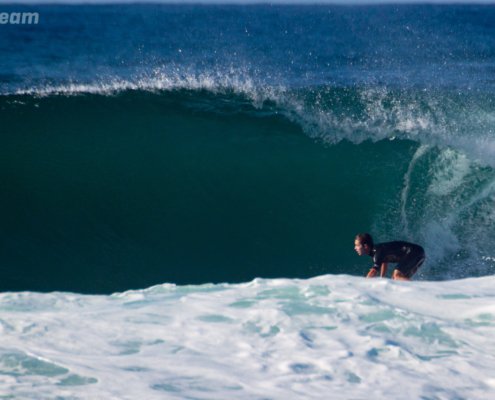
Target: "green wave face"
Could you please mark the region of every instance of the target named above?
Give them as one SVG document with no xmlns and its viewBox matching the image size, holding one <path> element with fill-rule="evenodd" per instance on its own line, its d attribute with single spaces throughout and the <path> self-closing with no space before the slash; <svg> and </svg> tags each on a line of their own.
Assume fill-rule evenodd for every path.
<svg viewBox="0 0 495 400">
<path fill-rule="evenodd" d="M 484 128 L 488 128 L 486 95 L 459 100 L 446 93 L 442 104 L 432 104 L 433 95 L 416 92 L 379 92 L 366 89 L 321 87 L 289 92 L 271 91 L 263 97 L 256 98 L 256 89 L 238 94 L 235 90 L 177 89 L 162 91 L 131 90 L 103 93 L 6 95 L 0 98 L 0 214 L 0 252 L 3 266 L 0 290 L 63 290 L 87 293 L 107 293 L 168 282 L 183 284 L 249 281 L 256 277 L 307 277 L 328 273 L 365 274 L 372 261 L 367 257 L 358 257 L 353 249 L 356 234 L 369 231 L 377 241 L 410 240 L 425 246 L 428 260 L 417 275 L 421 279 L 438 279 L 489 274 L 492 267 L 494 173 L 489 161 L 490 141 Z M 486 108 L 464 120 L 473 99 Z"/>
</svg>

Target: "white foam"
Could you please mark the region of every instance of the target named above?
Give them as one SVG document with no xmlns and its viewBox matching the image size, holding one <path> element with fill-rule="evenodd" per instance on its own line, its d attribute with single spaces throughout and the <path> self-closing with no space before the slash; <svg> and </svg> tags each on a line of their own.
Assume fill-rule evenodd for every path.
<svg viewBox="0 0 495 400">
<path fill-rule="evenodd" d="M 465 155 L 450 149 L 445 149 L 440 155 L 432 168 L 433 180 L 428 189 L 429 194 L 443 196 L 450 194 L 453 190 L 457 188 L 462 184 L 464 179 L 471 169 L 471 164 Z"/>
<path fill-rule="evenodd" d="M 155 69 L 151 73 L 135 78 L 122 78 L 116 77 L 102 78 L 97 81 L 88 83 L 71 82 L 55 85 L 38 86 L 22 89 L 18 89 L 13 92 L 9 92 L 3 95 L 15 94 L 20 95 L 35 95 L 41 97 L 53 95 L 72 95 L 91 94 L 114 95 L 120 92 L 131 90 L 156 91 L 171 91 L 184 89 L 191 90 L 206 90 L 216 94 L 228 93 L 245 94 L 250 98 L 255 106 L 259 107 L 265 99 L 276 98 L 277 94 L 286 90 L 283 85 L 279 85 L 275 88 L 263 85 L 263 88 L 255 77 L 251 77 L 244 71 L 237 69 L 230 68 L 199 73 L 188 72 L 177 68 L 170 67 L 163 69 Z"/>
<path fill-rule="evenodd" d="M 327 398 L 330 393 L 332 399 L 366 398 L 370 399 L 465 398 L 488 399 L 493 397 L 493 381 L 495 318 L 495 278 L 490 277 L 444 282 L 398 282 L 382 279 L 368 280 L 356 277 L 327 275 L 308 280 L 262 279 L 239 285 L 161 286 L 109 296 L 88 296 L 65 293 L 5 293 L 0 296 L 2 346 L 0 350 L 1 395 L 19 399 L 64 397 L 118 399 L 187 399 L 248 399 Z"/>
</svg>

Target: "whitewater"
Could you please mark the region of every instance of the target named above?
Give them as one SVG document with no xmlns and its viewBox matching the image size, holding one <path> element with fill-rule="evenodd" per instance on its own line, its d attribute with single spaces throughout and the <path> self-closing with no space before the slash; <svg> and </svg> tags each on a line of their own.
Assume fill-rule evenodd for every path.
<svg viewBox="0 0 495 400">
<path fill-rule="evenodd" d="M 345 275 L 324 275 L 306 280 L 292 279 L 256 279 L 251 282 L 238 284 L 212 284 L 181 286 L 167 284 L 105 296 L 96 296 L 57 292 L 45 294 L 31 292 L 3 293 L 0 297 L 1 321 L 0 396 L 6 399 L 75 399 L 79 398 L 108 399 L 325 399 L 491 399 L 494 394 L 495 321 L 494 276 L 442 282 L 398 282 L 386 279 L 367 279 Z"/>
</svg>

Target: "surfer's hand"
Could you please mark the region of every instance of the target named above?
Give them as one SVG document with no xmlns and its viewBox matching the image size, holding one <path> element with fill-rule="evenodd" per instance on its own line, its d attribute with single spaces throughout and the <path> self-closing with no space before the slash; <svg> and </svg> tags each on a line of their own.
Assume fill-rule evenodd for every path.
<svg viewBox="0 0 495 400">
<path fill-rule="evenodd" d="M 378 274 L 378 270 L 376 268 L 372 268 L 369 272 L 367 276 L 365 277 L 369 278 L 376 277 Z"/>
</svg>

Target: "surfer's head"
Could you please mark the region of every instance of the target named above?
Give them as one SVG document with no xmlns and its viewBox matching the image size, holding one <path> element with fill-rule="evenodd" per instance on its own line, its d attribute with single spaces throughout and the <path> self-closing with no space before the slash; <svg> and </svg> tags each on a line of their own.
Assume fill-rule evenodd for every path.
<svg viewBox="0 0 495 400">
<path fill-rule="evenodd" d="M 355 243 L 355 248 L 356 252 L 360 255 L 369 255 L 370 252 L 374 245 L 371 235 L 365 233 L 363 234 L 359 234 L 356 236 Z"/>
</svg>

